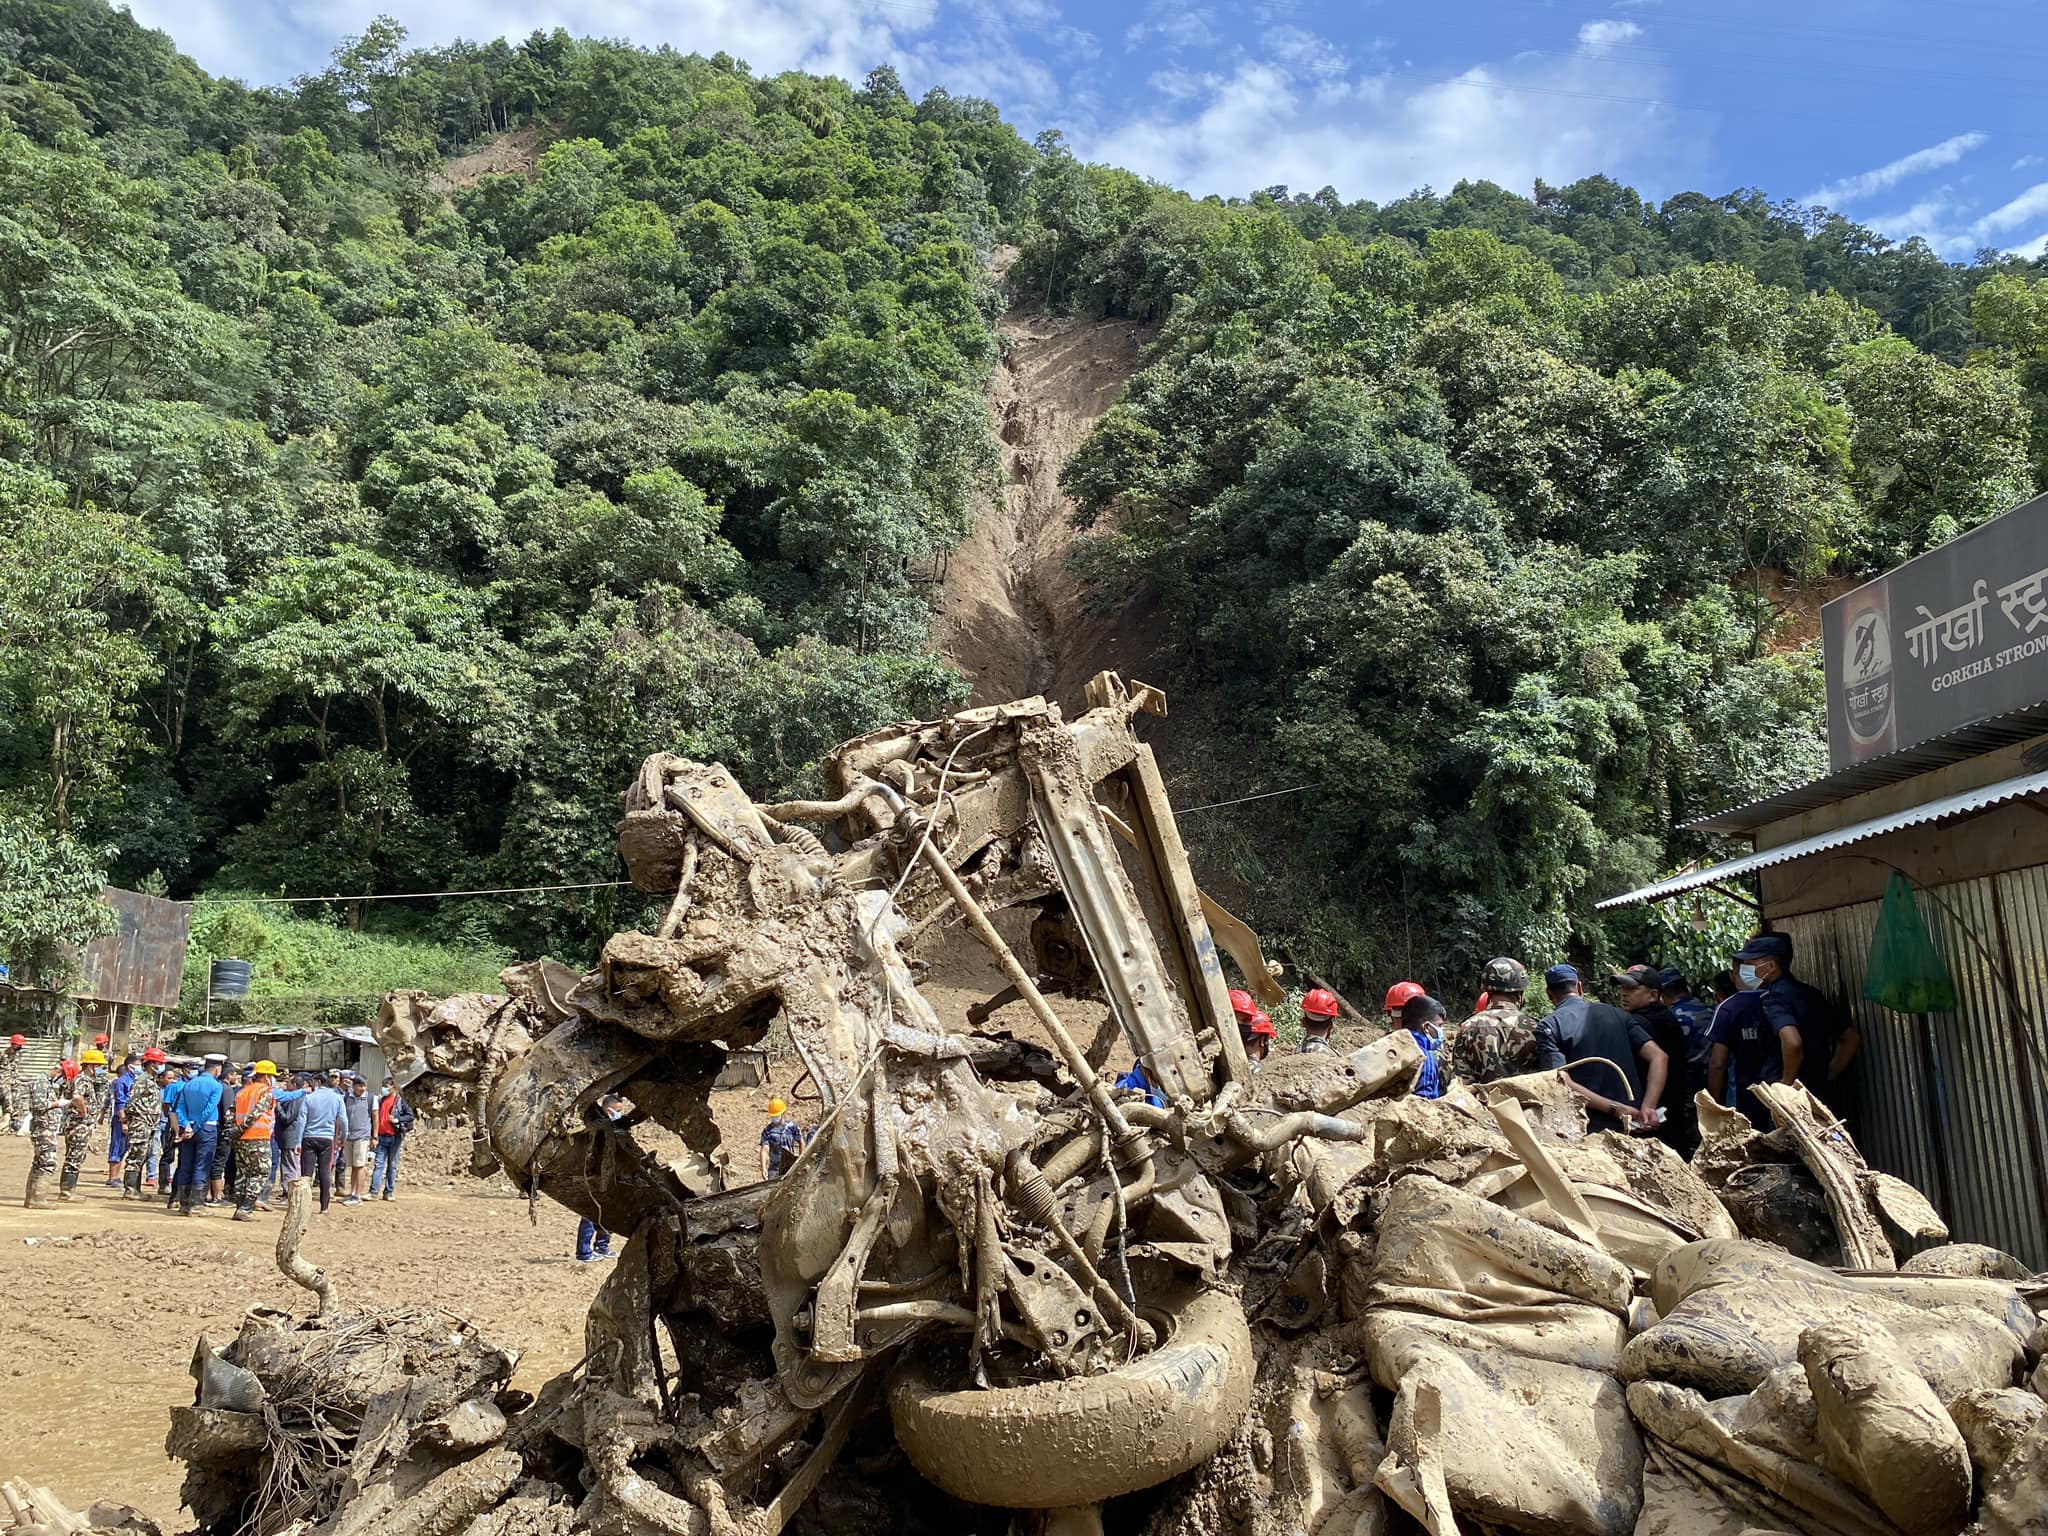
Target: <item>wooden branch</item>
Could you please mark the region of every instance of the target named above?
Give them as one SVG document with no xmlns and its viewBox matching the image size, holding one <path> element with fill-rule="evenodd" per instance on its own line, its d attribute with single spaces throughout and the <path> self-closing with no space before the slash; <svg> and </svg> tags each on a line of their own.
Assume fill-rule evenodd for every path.
<svg viewBox="0 0 2048 1536">
<path fill-rule="evenodd" d="M 278 1268 L 289 1280 L 313 1292 L 319 1299 L 319 1315 L 323 1318 L 334 1317 L 338 1306 L 332 1282 L 326 1272 L 301 1257 L 298 1248 L 313 1211 L 313 1187 L 310 1177 L 302 1176 L 289 1183 L 286 1215 L 279 1235 L 276 1253 Z"/>
</svg>

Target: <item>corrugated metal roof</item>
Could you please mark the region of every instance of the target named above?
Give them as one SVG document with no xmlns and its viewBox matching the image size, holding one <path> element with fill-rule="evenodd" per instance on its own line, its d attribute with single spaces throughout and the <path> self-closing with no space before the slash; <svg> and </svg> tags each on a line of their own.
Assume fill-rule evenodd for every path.
<svg viewBox="0 0 2048 1536">
<path fill-rule="evenodd" d="M 1595 904 L 1598 911 L 1661 899 L 1914 826 L 1977 812 L 2006 801 L 2048 791 L 2048 771 L 2020 776 L 1944 798 L 1683 874 Z"/>
<path fill-rule="evenodd" d="M 1747 834 L 1772 821 L 1839 802 L 1849 796 L 2030 739 L 2048 731 L 2048 702 L 1978 722 L 1923 741 L 1908 749 L 1871 760 L 1761 799 L 1683 823 L 1685 830 L 1733 834 Z"/>
</svg>

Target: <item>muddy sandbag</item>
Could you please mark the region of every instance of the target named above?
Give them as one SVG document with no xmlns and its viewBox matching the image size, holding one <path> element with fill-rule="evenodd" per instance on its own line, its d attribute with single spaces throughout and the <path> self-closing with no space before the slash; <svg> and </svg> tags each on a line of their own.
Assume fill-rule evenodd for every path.
<svg viewBox="0 0 2048 1536">
<path fill-rule="evenodd" d="M 1701 1239 L 1738 1237 L 1736 1224 L 1707 1181 L 1670 1146 L 1653 1136 L 1605 1132 L 1590 1138 L 1587 1144 L 1604 1153 L 1618 1168 L 1629 1192 L 1697 1233 Z"/>
<path fill-rule="evenodd" d="M 1429 1328 L 1453 1343 L 1611 1371 L 1626 1339 L 1633 1279 L 1627 1267 L 1597 1250 L 1514 1213 L 1424 1176 L 1401 1180 L 1386 1199 L 1379 1221 L 1370 1281 L 1360 1298 L 1367 1312 L 1360 1325 L 1368 1352 L 1379 1358 L 1389 1332 L 1408 1325 Z"/>
<path fill-rule="evenodd" d="M 1999 1471 L 1988 1480 L 1980 1506 L 1978 1523 L 1971 1528 L 1970 1536 L 2041 1536 L 2048 1531 L 2048 1421 L 2038 1422 L 2009 1453 Z"/>
<path fill-rule="evenodd" d="M 1296 1054 L 1274 1058 L 1263 1067 L 1254 1082 L 1255 1101 L 1286 1112 L 1309 1111 L 1333 1115 L 1380 1094 L 1408 1092 L 1421 1069 L 1423 1055 L 1412 1033 L 1402 1029 L 1344 1056 L 1327 1053 Z"/>
<path fill-rule="evenodd" d="M 1940 1275 L 2011 1281 L 2030 1280 L 2032 1272 L 2018 1259 L 1996 1248 L 1977 1243 L 1953 1243 L 1930 1248 L 1915 1254 L 1899 1267 L 1902 1274 Z"/>
<path fill-rule="evenodd" d="M 1462 1351 L 1417 1328 L 1389 1335 L 1374 1365 L 1375 1379 L 1397 1392 L 1378 1486 L 1417 1519 L 1431 1522 L 1425 1490 L 1410 1470 L 1439 1471 L 1451 1508 L 1463 1518 L 1531 1536 L 1628 1536 L 1641 1509 L 1642 1446 L 1620 1388 L 1607 1374 L 1491 1351 Z"/>
<path fill-rule="evenodd" d="M 1666 1449 L 1688 1459 L 1688 1470 L 1735 1507 L 1756 1509 L 1755 1527 L 1813 1532 L 1815 1536 L 1898 1536 L 1897 1528 L 1856 1488 L 1823 1467 L 1745 1439 L 1734 1427 L 1743 1403 L 1737 1398 L 1710 1403 L 1700 1392 L 1667 1383 L 1642 1381 L 1627 1387 L 1627 1406 L 1647 1438 L 1650 1455 Z"/>
<path fill-rule="evenodd" d="M 1732 1400 L 1733 1408 L 1727 1422 L 1741 1440 L 1800 1461 L 1819 1463 L 1822 1454 L 1817 1405 L 1804 1366 L 1795 1362 L 1775 1369 L 1747 1396 Z"/>
<path fill-rule="evenodd" d="M 1961 1432 L 1893 1337 L 1863 1320 L 1847 1319 L 1810 1327 L 1801 1336 L 1797 1349 L 1817 1406 L 1822 1464 L 1859 1489 L 1909 1536 L 1953 1536 L 1967 1519 L 1973 1482 L 1969 1454 Z"/>
<path fill-rule="evenodd" d="M 1999 1388 L 1970 1392 L 1946 1405 L 1948 1413 L 1964 1437 L 1972 1465 L 1980 1480 L 1988 1480 L 1998 1473 L 2011 1453 L 2048 1414 L 2048 1405 L 2032 1391 L 2019 1388 Z"/>
<path fill-rule="evenodd" d="M 1999 1300 L 1995 1286 L 1985 1293 L 1986 1282 L 1886 1275 L 1868 1281 L 1839 1275 L 1754 1243 L 1716 1240 L 1681 1247 L 1658 1263 L 1650 1291 L 1661 1320 L 1629 1341 L 1618 1362 L 1623 1379 L 1672 1381 L 1717 1398 L 1747 1393 L 1775 1369 L 1796 1360 L 1799 1335 L 1807 1328 L 1850 1316 L 1892 1332 L 1920 1374 L 1944 1401 L 1978 1387 L 2011 1385 L 2022 1348 L 2010 1314 L 2004 1322 L 1991 1315 Z M 1931 1303 L 1923 1310 L 1900 1297 L 1913 1295 Z M 1958 1298 L 1977 1305 L 1942 1305 Z"/>
</svg>

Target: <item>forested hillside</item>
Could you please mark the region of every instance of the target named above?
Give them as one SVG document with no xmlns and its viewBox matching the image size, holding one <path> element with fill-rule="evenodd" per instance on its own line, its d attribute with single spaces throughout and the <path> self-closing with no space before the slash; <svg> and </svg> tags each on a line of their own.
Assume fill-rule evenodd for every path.
<svg viewBox="0 0 2048 1536">
<path fill-rule="evenodd" d="M 1807 774 L 1818 764 L 1816 671 L 1773 605 L 1798 584 L 1880 568 L 2027 495 L 2048 465 L 2048 285 L 2010 258 L 1957 267 L 1828 215 L 1741 195 L 1650 204 L 1601 177 L 1526 197 L 1478 183 L 1381 207 L 1271 192 L 1203 203 L 1018 134 L 986 101 L 906 94 L 886 68 L 860 85 L 560 34 L 420 51 L 382 21 L 289 87 L 216 80 L 102 0 L 0 0 L 0 937 L 19 965 L 88 923 L 98 877 L 171 891 L 324 894 L 592 883 L 592 889 L 329 915 L 579 961 L 623 917 L 610 836 L 620 785 L 649 750 L 722 758 L 761 794 L 803 786 L 821 749 L 886 718 L 943 710 L 966 692 L 929 643 L 931 583 L 996 478 L 986 395 L 1004 303 L 1162 322 L 1149 365 L 1066 474 L 1094 529 L 1080 556 L 1110 602 L 1141 591 L 1179 626 L 1222 706 L 1210 723 L 1245 789 L 1306 782 L 1237 854 L 1261 928 L 1328 965 L 1459 971 L 1494 950 L 1598 945 L 1589 900 L 1681 857 L 1670 821 Z M 1003 291 L 987 271 L 998 242 L 1023 248 Z M 449 162 L 503 136 L 495 174 Z"/>
</svg>

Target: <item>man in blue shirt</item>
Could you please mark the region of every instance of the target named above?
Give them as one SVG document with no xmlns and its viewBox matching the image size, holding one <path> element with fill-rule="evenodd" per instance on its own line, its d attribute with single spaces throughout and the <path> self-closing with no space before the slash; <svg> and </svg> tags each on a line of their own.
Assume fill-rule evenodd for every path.
<svg viewBox="0 0 2048 1536">
<path fill-rule="evenodd" d="M 137 1072 L 140 1068 L 138 1054 L 131 1051 L 124 1057 L 120 1071 L 112 1083 L 106 1109 L 110 1128 L 108 1169 L 105 1187 L 120 1188 L 122 1184 L 121 1170 L 128 1153 L 128 1136 L 124 1115 Z"/>
<path fill-rule="evenodd" d="M 162 1088 L 160 1158 L 156 1176 L 157 1187 L 168 1210 L 176 1197 L 173 1173 L 178 1154 L 179 1126 L 177 1103 L 189 1069 L 181 1062 L 173 1062 L 166 1068 Z"/>
<path fill-rule="evenodd" d="M 301 1141 L 302 1156 L 308 1165 L 305 1171 L 315 1178 L 319 1193 L 319 1209 L 324 1214 L 329 1210 L 332 1192 L 332 1150 L 341 1133 L 345 1111 L 341 1094 L 333 1087 L 316 1079 L 314 1087 L 305 1096 L 303 1133 Z"/>
<path fill-rule="evenodd" d="M 1400 1006 L 1400 1022 L 1423 1051 L 1423 1063 L 1413 1091 L 1417 1096 L 1432 1099 L 1442 1096 L 1443 1075 L 1440 1057 L 1442 1029 L 1446 1011 L 1442 1002 L 1424 993 L 1409 999 Z"/>
<path fill-rule="evenodd" d="M 1659 974 L 1661 1000 L 1680 1022 L 1687 1046 L 1684 1092 L 1687 1099 L 1707 1086 L 1711 1052 L 1711 1032 L 1714 1008 L 1695 996 L 1688 978 L 1676 968 L 1665 968 Z"/>
<path fill-rule="evenodd" d="M 201 1194 L 214 1160 L 223 1090 L 221 1075 L 226 1059 L 216 1055 L 204 1058 L 204 1070 L 182 1085 L 176 1099 L 179 1150 L 175 1176 L 175 1191 L 179 1215 L 190 1216 Z"/>
</svg>

